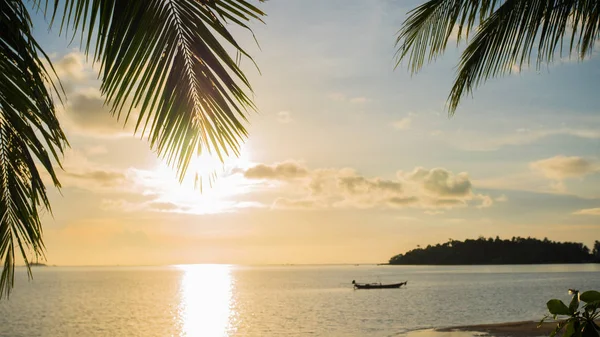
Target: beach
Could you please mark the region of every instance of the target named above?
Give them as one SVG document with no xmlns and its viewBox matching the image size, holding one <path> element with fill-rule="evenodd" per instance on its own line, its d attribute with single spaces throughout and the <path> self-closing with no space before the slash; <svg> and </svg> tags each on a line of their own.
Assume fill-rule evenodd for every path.
<svg viewBox="0 0 600 337">
<path fill-rule="evenodd" d="M 462 326 L 438 329 L 439 332 L 466 331 L 484 333 L 495 336 L 522 337 L 549 336 L 550 332 L 556 328 L 557 322 L 545 322 L 538 328 L 539 322 L 533 321 L 521 321 L 519 322 L 512 322 L 492 324 L 472 325 Z"/>
<path fill-rule="evenodd" d="M 408 337 L 464 337 L 483 336 L 506 337 L 538 337 L 549 336 L 552 330 L 555 329 L 557 322 L 545 322 L 538 328 L 538 322 L 534 321 L 519 321 L 517 322 L 510 322 L 489 324 L 467 325 L 433 329 L 429 329 L 413 331 L 405 335 Z"/>
</svg>

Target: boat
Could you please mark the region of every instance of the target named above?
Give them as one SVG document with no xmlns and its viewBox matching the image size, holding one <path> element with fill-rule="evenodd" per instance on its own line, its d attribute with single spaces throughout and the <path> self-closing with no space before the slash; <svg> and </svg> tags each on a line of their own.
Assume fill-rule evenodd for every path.
<svg viewBox="0 0 600 337">
<path fill-rule="evenodd" d="M 374 283 L 358 283 L 353 280 L 352 283 L 355 289 L 388 289 L 399 288 L 403 285 L 407 285 L 407 281 L 403 282 L 390 284 Z"/>
</svg>

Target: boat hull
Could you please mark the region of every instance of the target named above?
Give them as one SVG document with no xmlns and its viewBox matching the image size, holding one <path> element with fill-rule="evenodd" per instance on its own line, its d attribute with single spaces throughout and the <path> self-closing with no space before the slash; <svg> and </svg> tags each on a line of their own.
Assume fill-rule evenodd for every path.
<svg viewBox="0 0 600 337">
<path fill-rule="evenodd" d="M 357 289 L 389 289 L 400 288 L 401 286 L 406 284 L 406 282 L 400 282 L 402 283 L 390 284 L 357 284 L 359 283 L 354 284 L 354 288 Z"/>
</svg>

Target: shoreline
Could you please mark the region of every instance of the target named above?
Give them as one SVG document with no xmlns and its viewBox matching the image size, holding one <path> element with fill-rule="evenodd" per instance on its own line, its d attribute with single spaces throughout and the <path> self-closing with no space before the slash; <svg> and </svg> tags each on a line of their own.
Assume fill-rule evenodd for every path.
<svg viewBox="0 0 600 337">
<path fill-rule="evenodd" d="M 478 324 L 425 329 L 411 331 L 403 334 L 397 336 L 410 337 L 548 337 L 555 328 L 558 322 L 545 322 L 537 329 L 538 321 L 518 321 L 516 322 L 509 322 L 485 324 Z"/>
<path fill-rule="evenodd" d="M 483 324 L 459 326 L 441 328 L 433 329 L 438 332 L 453 332 L 457 331 L 466 332 L 474 332 L 485 333 L 492 336 L 513 337 L 526 337 L 549 336 L 552 331 L 556 328 L 558 322 L 545 322 L 538 328 L 539 321 L 520 321 L 518 322 L 509 322 L 501 323 Z"/>
</svg>

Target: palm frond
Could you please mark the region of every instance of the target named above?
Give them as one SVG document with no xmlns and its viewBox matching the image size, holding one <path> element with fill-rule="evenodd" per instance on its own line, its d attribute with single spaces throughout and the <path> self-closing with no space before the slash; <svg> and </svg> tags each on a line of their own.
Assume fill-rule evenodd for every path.
<svg viewBox="0 0 600 337">
<path fill-rule="evenodd" d="M 477 32 L 461 56 L 456 79 L 449 97 L 449 114 L 454 113 L 464 95 L 471 92 L 482 83 L 488 79 L 510 73 L 515 65 L 520 67 L 530 64 L 532 55 L 536 55 L 536 67 L 552 62 L 557 52 L 562 55 L 566 38 L 569 42 L 568 49 L 569 55 L 575 52 L 582 59 L 591 53 L 595 42 L 600 36 L 600 1 L 596 0 L 432 0 L 410 12 L 400 31 L 396 42 L 398 47 L 397 55 L 399 63 L 408 56 L 410 69 L 413 74 L 422 68 L 426 56 L 430 62 L 444 52 L 452 30 L 458 24 L 458 41 L 478 24 Z"/>
<path fill-rule="evenodd" d="M 256 109 L 248 95 L 251 90 L 250 84 L 230 51 L 249 57 L 226 28 L 229 23 L 249 29 L 248 22 L 261 19 L 264 13 L 246 0 L 155 0 L 122 2 L 115 0 L 58 0 L 49 2 L 56 25 L 59 14 L 63 16 L 60 22 L 61 31 L 66 32 L 69 28 L 73 38 L 78 34 L 85 52 L 101 65 L 102 91 L 112 112 L 118 116 L 124 115 L 126 122 L 136 108 L 139 112 L 136 123 L 136 131 L 148 137 L 152 148 L 172 166 L 176 167 L 182 180 L 191 158 L 205 151 L 218 154 L 219 158 L 232 154 L 238 154 L 241 142 L 248 134 L 244 126 L 247 111 Z"/>
<path fill-rule="evenodd" d="M 60 186 L 53 167 L 53 160 L 60 165 L 59 157 L 68 143 L 56 117 L 51 91 L 47 88 L 55 89 L 52 78 L 41 60 L 48 60 L 31 33 L 31 22 L 28 12 L 21 1 L 3 0 L 0 4 L 0 64 L 0 257 L 3 261 L 3 268 L 0 280 L 0 298 L 4 295 L 8 296 L 14 281 L 15 251 L 20 252 L 29 269 L 29 258 L 32 253 L 35 257 L 44 256 L 44 244 L 42 238 L 42 228 L 38 212 L 39 207 L 51 209 L 36 161 L 49 173 L 55 185 Z M 54 92 L 60 97 L 60 91 Z"/>
<path fill-rule="evenodd" d="M 478 21 L 483 21 L 492 13 L 500 0 L 430 0 L 409 12 L 407 18 L 403 23 L 396 40 L 397 51 L 396 56 L 397 60 L 396 67 L 408 56 L 409 70 L 414 74 L 422 68 L 426 59 L 429 63 L 434 60 L 445 51 L 452 32 L 456 29 L 457 35 L 457 44 L 464 38 L 468 38 Z"/>
</svg>

